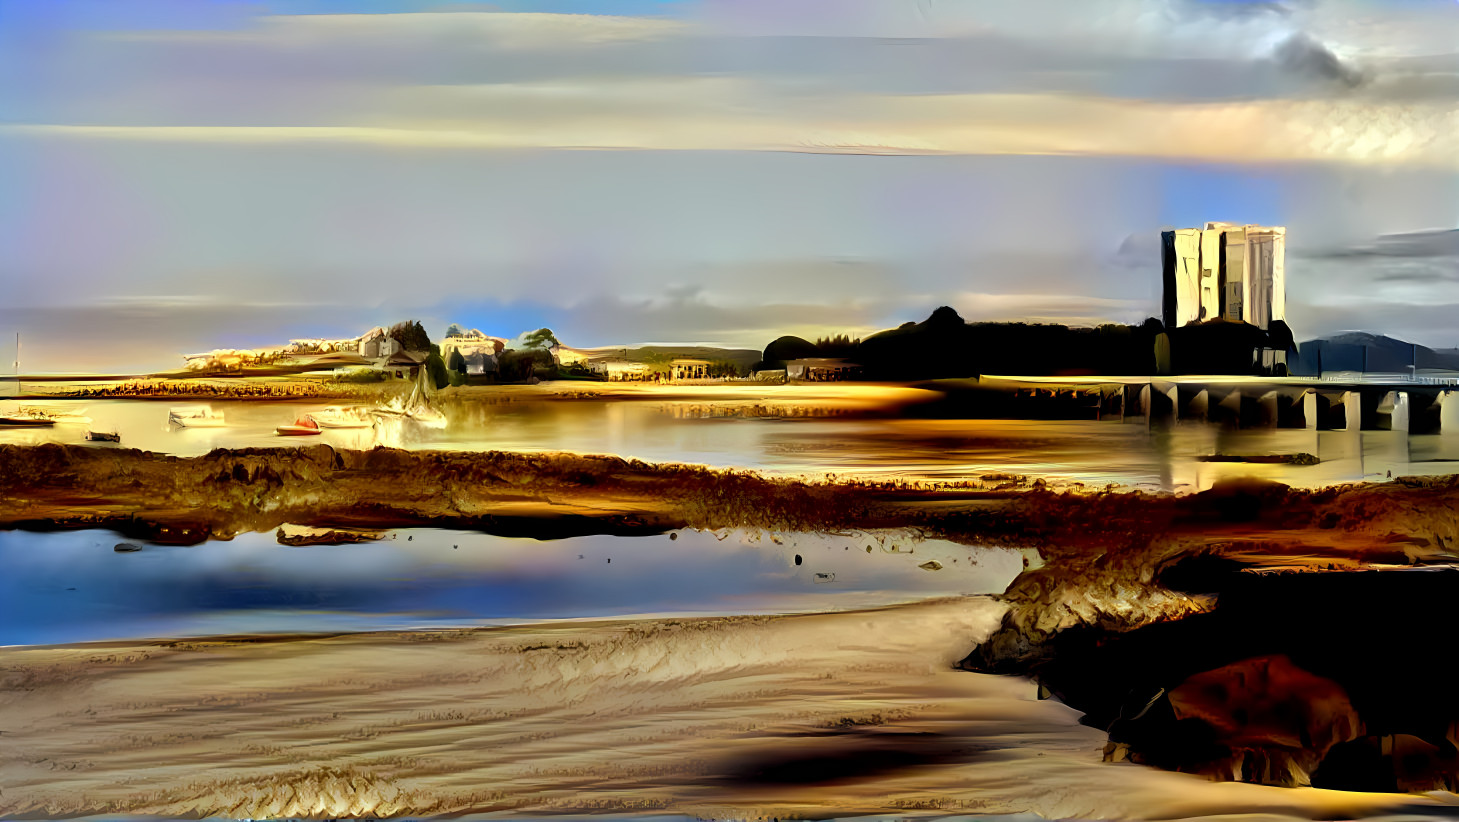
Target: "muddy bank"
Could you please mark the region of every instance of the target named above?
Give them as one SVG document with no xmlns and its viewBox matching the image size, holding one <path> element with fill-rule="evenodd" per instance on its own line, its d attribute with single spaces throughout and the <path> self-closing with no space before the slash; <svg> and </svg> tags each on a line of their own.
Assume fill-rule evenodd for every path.
<svg viewBox="0 0 1459 822">
<path fill-rule="evenodd" d="M 0 446 L 0 527 L 39 529 L 103 527 L 152 541 L 189 544 L 248 531 L 272 530 L 284 524 L 342 528 L 425 526 L 478 530 L 501 535 L 547 538 L 587 534 L 646 535 L 683 527 L 818 531 L 845 526 L 879 527 L 909 524 L 903 503 L 920 499 L 917 492 L 894 485 L 819 484 L 767 478 L 749 472 L 561 453 L 446 452 L 387 449 L 339 450 L 329 447 L 217 450 L 201 457 L 179 458 L 138 451 L 48 444 L 37 446 Z"/>
<path fill-rule="evenodd" d="M 420 525 L 542 537 L 582 534 L 648 534 L 681 527 L 819 531 L 847 528 L 923 528 L 934 535 L 967 542 L 1038 548 L 1056 567 L 1020 578 L 1009 596 L 1038 610 L 1104 579 L 1148 587 L 1160 564 L 1195 551 L 1249 559 L 1264 565 L 1318 561 L 1353 563 L 1432 561 L 1447 558 L 1459 535 L 1459 476 L 1305 491 L 1274 484 L 1232 483 L 1190 496 L 1055 490 L 995 474 L 953 483 L 842 481 L 815 482 L 762 476 L 752 472 L 564 453 L 462 452 L 336 449 L 329 446 L 224 450 L 186 459 L 133 450 L 50 444 L 0 447 L 0 528 L 108 527 L 138 538 L 184 543 L 284 525 L 371 529 Z"/>
</svg>

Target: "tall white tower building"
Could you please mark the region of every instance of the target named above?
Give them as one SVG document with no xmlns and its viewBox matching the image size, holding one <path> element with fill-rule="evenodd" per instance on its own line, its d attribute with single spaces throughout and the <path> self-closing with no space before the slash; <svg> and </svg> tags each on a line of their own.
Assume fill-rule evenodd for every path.
<svg viewBox="0 0 1459 822">
<path fill-rule="evenodd" d="M 1273 322 L 1285 319 L 1285 228 L 1208 221 L 1203 229 L 1179 229 L 1162 233 L 1164 296 L 1164 322 L 1168 329 L 1217 318 L 1246 322 L 1266 330 Z"/>
</svg>

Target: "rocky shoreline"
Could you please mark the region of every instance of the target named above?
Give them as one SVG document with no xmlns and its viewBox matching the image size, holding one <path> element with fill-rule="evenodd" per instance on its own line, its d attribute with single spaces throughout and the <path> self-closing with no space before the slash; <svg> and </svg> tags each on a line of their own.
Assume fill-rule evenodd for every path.
<svg viewBox="0 0 1459 822">
<path fill-rule="evenodd" d="M 1148 508 L 1157 527 L 1099 543 L 1064 540 L 1043 547 L 1046 566 L 1025 571 L 1001 597 L 1010 607 L 1000 627 L 958 664 L 971 671 L 1027 676 L 1040 683 L 1041 691 L 1084 713 L 1084 723 L 1109 732 L 1105 757 L 1201 774 L 1213 779 L 1369 791 L 1427 791 L 1459 788 L 1459 711 L 1443 696 L 1448 675 L 1445 608 L 1459 593 L 1459 556 L 1452 551 L 1459 534 L 1456 477 L 1440 477 L 1302 492 L 1271 484 L 1237 483 L 1193 496 L 1152 501 Z"/>
</svg>

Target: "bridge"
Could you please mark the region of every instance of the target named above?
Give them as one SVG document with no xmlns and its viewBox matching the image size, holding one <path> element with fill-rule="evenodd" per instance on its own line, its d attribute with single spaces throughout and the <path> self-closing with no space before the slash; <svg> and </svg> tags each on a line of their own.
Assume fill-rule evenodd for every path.
<svg viewBox="0 0 1459 822">
<path fill-rule="evenodd" d="M 1011 395 L 1014 408 L 1057 405 L 1070 410 L 1069 416 L 1142 422 L 1149 424 L 1197 420 L 1240 428 L 1287 428 L 1317 430 L 1393 430 L 1416 434 L 1459 433 L 1459 378 L 1393 374 L 1344 374 L 1320 377 L 1167 376 L 1163 377 L 1069 376 L 1052 377 L 983 375 L 977 387 Z"/>
</svg>

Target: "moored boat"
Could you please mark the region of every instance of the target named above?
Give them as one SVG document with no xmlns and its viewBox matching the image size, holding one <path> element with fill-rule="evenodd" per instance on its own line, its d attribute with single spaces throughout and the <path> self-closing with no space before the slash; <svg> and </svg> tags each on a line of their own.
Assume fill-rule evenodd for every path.
<svg viewBox="0 0 1459 822">
<path fill-rule="evenodd" d="M 223 413 L 214 410 L 209 406 L 170 408 L 169 421 L 182 427 L 193 428 L 214 428 L 226 426 Z"/>
<path fill-rule="evenodd" d="M 109 432 L 91 430 L 87 432 L 86 438 L 88 441 L 101 442 L 120 442 L 120 434 L 117 432 Z"/>
<path fill-rule="evenodd" d="M 292 425 L 280 426 L 275 429 L 279 435 L 290 436 L 316 435 L 322 433 L 322 430 L 317 422 L 309 415 L 305 415 L 298 418 Z"/>
<path fill-rule="evenodd" d="M 58 424 L 90 424 L 93 420 L 83 412 L 87 409 L 70 409 L 47 406 L 23 406 L 20 411 L 31 412 L 48 417 Z"/>
<path fill-rule="evenodd" d="M 319 412 L 314 412 L 309 415 L 321 428 L 330 429 L 356 429 L 373 427 L 374 423 L 365 409 L 358 407 L 329 406 Z"/>
<path fill-rule="evenodd" d="M 56 425 L 56 420 L 49 415 L 32 408 L 23 408 L 17 411 L 0 415 L 0 427 L 50 427 Z"/>
</svg>

